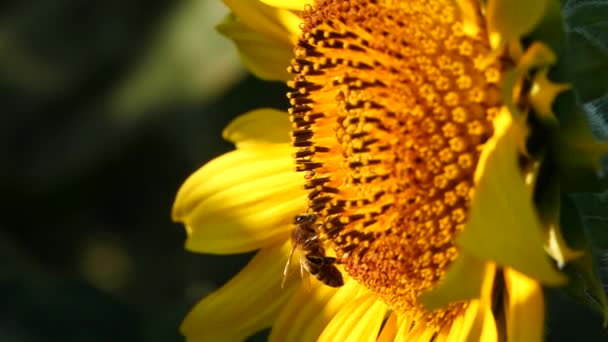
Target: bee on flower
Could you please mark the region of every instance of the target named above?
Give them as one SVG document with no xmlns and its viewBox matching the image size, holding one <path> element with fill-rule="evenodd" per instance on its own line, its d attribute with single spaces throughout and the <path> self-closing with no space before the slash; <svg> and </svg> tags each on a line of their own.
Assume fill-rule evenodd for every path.
<svg viewBox="0 0 608 342">
<path fill-rule="evenodd" d="M 259 108 L 236 119 L 224 130 L 224 137 L 235 144 L 237 149 L 217 158 L 193 174 L 180 189 L 173 208 L 173 219 L 184 224 L 188 233 L 186 247 L 196 252 L 227 254 L 260 250 L 247 266 L 228 283 L 201 301 L 187 316 L 181 329 L 188 340 L 240 340 L 270 326 L 270 341 L 539 341 L 544 339 L 544 307 L 543 286 L 565 288 L 573 275 L 563 270 L 566 265 L 583 275 L 588 286 L 598 288 L 587 244 L 572 245 L 561 230 L 560 209 L 571 204 L 561 193 L 572 190 L 583 171 L 598 177 L 598 160 L 606 151 L 606 145 L 594 140 L 576 106 L 554 106 L 558 95 L 572 92 L 572 84 L 551 81 L 547 76 L 559 59 L 551 33 L 559 36 L 561 27 L 546 29 L 561 14 L 551 1 L 347 0 L 225 0 L 233 12 L 217 29 L 235 42 L 245 64 L 262 79 L 287 81 L 290 107 L 286 112 Z M 310 290 L 294 281 L 283 285 L 284 267 L 295 247 L 306 251 L 299 267 L 316 277 Z M 593 293 L 603 314 L 607 312 L 605 296 L 602 291 Z"/>
</svg>

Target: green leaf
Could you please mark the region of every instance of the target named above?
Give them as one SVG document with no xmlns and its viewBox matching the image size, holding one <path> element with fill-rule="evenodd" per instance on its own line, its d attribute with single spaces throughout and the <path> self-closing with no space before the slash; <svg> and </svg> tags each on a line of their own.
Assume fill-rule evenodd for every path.
<svg viewBox="0 0 608 342">
<path fill-rule="evenodd" d="M 571 0 L 564 3 L 563 9 L 566 25 L 566 49 L 564 53 L 564 63 L 567 68 L 568 79 L 574 84 L 577 93 L 583 103 L 593 100 L 608 94 L 608 0 L 584 1 L 577 1 Z"/>
<path fill-rule="evenodd" d="M 584 226 L 590 237 L 592 249 L 608 251 L 608 192 L 597 194 L 590 194 L 588 193 L 571 195 L 580 213 L 581 219 Z"/>
<path fill-rule="evenodd" d="M 564 269 L 570 279 L 569 283 L 564 288 L 565 292 L 574 299 L 604 316 L 604 326 L 608 325 L 608 300 L 601 281 L 601 273 L 602 269 L 597 267 L 596 261 L 599 253 L 605 253 L 608 247 L 608 213 L 605 209 L 608 204 L 608 197 L 605 193 L 600 195 L 586 194 L 579 194 L 571 196 L 562 196 L 561 224 L 564 235 L 571 246 L 579 250 L 585 250 L 585 255 L 569 263 Z"/>
<path fill-rule="evenodd" d="M 608 93 L 606 95 L 593 101 L 587 103 L 583 105 L 583 109 L 587 115 L 592 132 L 595 137 L 600 140 L 608 140 Z"/>
<path fill-rule="evenodd" d="M 553 0 L 548 2 L 542 19 L 535 28 L 524 40 L 528 42 L 541 41 L 548 45 L 555 51 L 559 51 L 563 46 L 565 37 L 564 24 L 559 1 Z"/>
<path fill-rule="evenodd" d="M 563 57 L 564 61 L 559 66 L 558 74 L 562 82 L 572 82 L 577 96 L 577 105 L 582 107 L 594 137 L 599 140 L 608 141 L 608 0 L 596 0 L 588 1 L 568 0 L 563 2 L 562 11 L 565 19 L 568 45 Z M 608 161 L 604 160 L 601 170 L 604 175 L 608 171 Z M 569 125 L 569 122 L 562 122 L 562 125 Z"/>
<path fill-rule="evenodd" d="M 592 134 L 592 125 L 594 121 L 601 121 L 600 117 L 593 119 L 578 102 L 575 95 L 572 91 L 568 91 L 558 97 L 554 105 L 556 115 L 559 121 L 560 127 L 558 132 L 554 132 L 552 136 L 552 154 L 558 165 L 559 169 L 560 183 L 564 192 L 599 192 L 608 188 L 608 178 L 605 177 L 602 165 L 602 161 L 608 150 L 608 143 L 599 141 L 596 134 Z"/>
<path fill-rule="evenodd" d="M 537 176 L 538 180 L 536 183 L 534 191 L 534 202 L 537 209 L 538 215 L 544 230 L 545 246 L 545 250 L 557 263 L 560 268 L 574 260 L 576 260 L 585 254 L 584 251 L 573 249 L 571 244 L 564 238 L 563 229 L 561 226 L 562 221 L 561 216 L 561 196 L 559 180 L 554 174 L 555 166 L 549 155 L 542 162 Z M 578 230 L 582 231 L 582 228 Z"/>
<path fill-rule="evenodd" d="M 553 107 L 560 124 L 560 132 L 552 137 L 555 141 L 553 151 L 555 159 L 559 164 L 562 190 L 566 192 L 599 192 L 608 188 L 608 178 L 604 176 L 608 171 L 608 161 L 606 157 L 608 133 L 608 0 L 563 0 L 562 5 L 562 13 L 564 18 L 566 38 L 564 46 L 558 53 L 559 57 L 558 64 L 551 75 L 558 83 L 569 83 L 573 85 L 573 91 L 563 93 L 557 98 Z"/>
<path fill-rule="evenodd" d="M 608 19 L 606 16 L 608 9 L 608 0 L 590 0 L 585 1 L 577 0 L 568 0 L 563 2 L 562 10 L 565 20 L 566 26 L 572 30 L 578 30 L 587 31 L 587 33 L 596 37 L 595 42 L 606 47 L 608 46 L 608 32 L 604 29 L 608 23 Z"/>
</svg>

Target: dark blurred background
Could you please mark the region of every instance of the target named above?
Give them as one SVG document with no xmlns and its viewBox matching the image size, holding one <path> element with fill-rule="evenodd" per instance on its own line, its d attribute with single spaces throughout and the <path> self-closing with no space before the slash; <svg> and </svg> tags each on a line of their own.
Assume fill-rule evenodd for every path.
<svg viewBox="0 0 608 342">
<path fill-rule="evenodd" d="M 257 81 L 243 70 L 233 45 L 212 29 L 228 11 L 219 0 L 144 0 L 117 1 L 40 0 L 1 2 L 0 16 L 0 342 L 75 341 L 183 341 L 177 329 L 182 318 L 198 300 L 230 278 L 249 259 L 249 255 L 219 257 L 189 253 L 183 250 L 184 230 L 169 219 L 174 194 L 186 177 L 210 159 L 232 148 L 221 139 L 221 129 L 236 115 L 262 106 L 286 108 L 284 85 Z M 550 305 L 549 341 L 608 340 L 598 317 L 552 292 Z"/>
</svg>

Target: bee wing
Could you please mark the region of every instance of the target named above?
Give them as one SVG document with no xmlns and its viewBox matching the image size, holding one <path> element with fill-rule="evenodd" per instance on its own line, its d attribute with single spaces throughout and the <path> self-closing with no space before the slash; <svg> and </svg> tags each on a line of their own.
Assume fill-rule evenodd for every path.
<svg viewBox="0 0 608 342">
<path fill-rule="evenodd" d="M 302 280 L 305 284 L 307 291 L 311 292 L 310 291 L 311 288 L 310 273 L 306 270 L 304 262 L 305 262 L 305 256 L 302 254 L 300 257 L 300 275 Z"/>
<path fill-rule="evenodd" d="M 294 253 L 297 248 L 294 246 L 292 249 L 288 259 L 284 268 L 282 280 L 281 285 L 281 289 L 283 289 L 285 287 L 286 281 L 289 275 L 291 267 L 291 261 L 293 257 Z"/>
<path fill-rule="evenodd" d="M 283 272 L 283 276 L 281 284 L 281 288 L 284 289 L 287 283 L 290 282 L 293 277 L 297 277 L 297 273 L 299 272 L 299 277 L 306 283 L 308 288 L 310 288 L 310 284 L 309 273 L 306 268 L 304 263 L 305 255 L 301 248 L 294 246 L 287 261 Z M 291 263 L 293 259 L 298 260 L 297 265 Z"/>
</svg>

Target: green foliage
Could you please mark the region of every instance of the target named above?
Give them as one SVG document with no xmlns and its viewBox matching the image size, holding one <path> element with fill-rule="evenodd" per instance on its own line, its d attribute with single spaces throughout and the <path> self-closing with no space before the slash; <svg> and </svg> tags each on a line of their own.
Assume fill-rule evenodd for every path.
<svg viewBox="0 0 608 342">
<path fill-rule="evenodd" d="M 549 11 L 548 16 L 530 36 L 531 40 L 541 40 L 549 44 L 559 56 L 557 64 L 549 76 L 554 82 L 572 84 L 572 90 L 560 94 L 552 106 L 560 128 L 548 129 L 546 138 L 551 141 L 549 161 L 556 161 L 551 170 L 558 170 L 558 182 L 551 173 L 543 172 L 548 179 L 546 186 L 562 192 L 558 206 L 552 206 L 559 209 L 559 226 L 569 248 L 585 254 L 566 263 L 562 270 L 568 275 L 569 283 L 562 288 L 567 295 L 603 316 L 604 326 L 608 325 L 608 300 L 603 286 L 608 280 L 608 265 L 602 265 L 608 258 L 608 183 L 606 175 L 608 168 L 605 155 L 608 137 L 608 0 L 565 0 L 560 3 L 563 22 L 555 19 L 561 16 Z M 538 197 L 536 202 L 541 212 L 551 213 L 551 201 L 547 202 L 547 195 L 556 196 L 554 192 Z"/>
<path fill-rule="evenodd" d="M 608 248 L 608 213 L 605 209 L 608 202 L 608 196 L 586 194 L 574 196 L 563 196 L 561 207 L 561 224 L 562 231 L 572 248 L 586 252 L 583 256 L 566 265 L 564 272 L 568 274 L 570 281 L 564 289 L 566 293 L 576 300 L 602 315 L 604 319 L 604 326 L 608 325 L 608 300 L 602 285 L 602 272 L 607 273 L 606 269 L 598 268 L 596 261 L 602 252 Z"/>
<path fill-rule="evenodd" d="M 593 194 L 577 194 L 572 196 L 573 199 L 580 214 L 580 218 L 584 226 L 590 237 L 591 247 L 596 250 L 608 250 L 608 192 Z"/>
<path fill-rule="evenodd" d="M 552 71 L 551 78 L 555 82 L 573 85 L 572 91 L 565 92 L 558 97 L 553 107 L 560 126 L 559 131 L 552 133 L 554 159 L 559 165 L 562 192 L 601 192 L 608 188 L 608 183 L 604 175 L 608 169 L 602 163 L 608 148 L 606 141 L 608 137 L 608 19 L 608 1 L 567 0 L 562 3 L 563 26 L 554 24 L 563 28 L 563 39 L 559 38 L 559 34 L 548 35 L 547 23 L 555 23 L 555 20 L 546 20 L 534 34 L 540 38 L 547 37 L 553 42 L 552 46 L 559 55 L 558 64 Z"/>
<path fill-rule="evenodd" d="M 592 1 L 578 1 L 572 0 L 564 2 L 563 13 L 566 24 L 566 36 L 564 62 L 567 67 L 568 79 L 573 82 L 581 102 L 588 102 L 608 94 L 608 1 L 604 0 Z"/>
<path fill-rule="evenodd" d="M 560 63 L 558 73 L 573 82 L 576 100 L 570 94 L 559 99 L 556 107 L 563 129 L 581 122 L 581 118 L 584 114 L 587 122 L 596 140 L 606 141 L 608 137 L 608 0 L 568 0 L 563 2 L 563 13 L 566 25 L 566 48 L 563 54 L 564 62 Z M 606 159 L 604 155 L 603 163 L 599 163 L 600 168 L 597 177 L 604 178 L 602 182 L 596 183 L 596 188 L 586 189 L 587 194 L 578 194 L 572 197 L 579 211 L 568 209 L 568 201 L 564 201 L 566 209 L 563 215 L 574 215 L 573 219 L 583 225 L 586 232 L 589 236 L 592 249 L 596 251 L 608 251 L 608 192 L 606 192 Z"/>
</svg>

